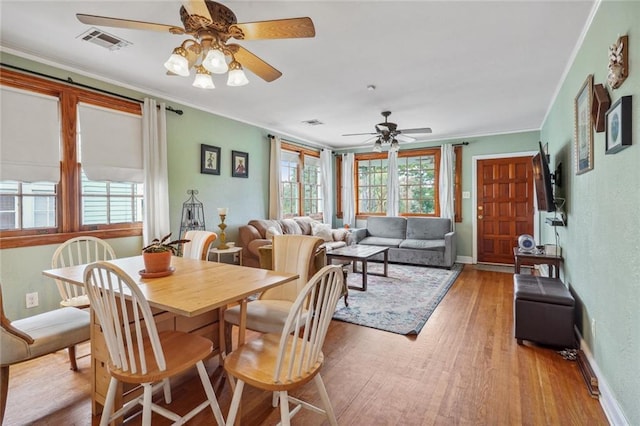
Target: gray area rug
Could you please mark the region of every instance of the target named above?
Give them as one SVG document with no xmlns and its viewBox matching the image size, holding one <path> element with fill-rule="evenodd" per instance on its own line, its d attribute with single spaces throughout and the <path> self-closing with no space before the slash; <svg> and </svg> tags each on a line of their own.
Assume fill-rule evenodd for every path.
<svg viewBox="0 0 640 426">
<path fill-rule="evenodd" d="M 343 299 L 340 299 L 333 319 L 404 335 L 417 334 L 421 331 L 426 322 L 462 270 L 463 265 L 455 264 L 451 270 L 407 265 L 389 264 L 388 277 L 368 275 L 367 292 L 349 289 L 348 306 L 345 306 Z M 348 283 L 352 286 L 362 286 L 362 275 L 349 272 L 348 277 Z M 383 264 L 371 263 L 367 266 L 371 272 L 382 272 Z"/>
</svg>

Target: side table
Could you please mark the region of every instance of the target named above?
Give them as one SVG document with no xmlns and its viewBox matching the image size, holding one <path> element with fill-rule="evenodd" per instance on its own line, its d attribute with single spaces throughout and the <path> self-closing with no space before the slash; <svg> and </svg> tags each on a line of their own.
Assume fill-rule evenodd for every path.
<svg viewBox="0 0 640 426">
<path fill-rule="evenodd" d="M 557 278 L 559 278 L 559 273 L 560 265 L 563 260 L 562 256 L 549 255 L 542 253 L 529 253 L 520 251 L 518 247 L 514 247 L 513 250 L 515 261 L 514 270 L 515 268 L 515 274 L 520 274 L 521 263 L 524 262 L 535 264 L 545 264 L 550 266 L 550 276 Z"/>
<path fill-rule="evenodd" d="M 243 264 L 242 251 L 243 251 L 242 247 L 229 247 L 231 248 L 221 250 L 217 248 L 213 248 L 209 250 L 209 254 L 212 254 L 216 256 L 216 261 L 220 264 L 221 255 L 229 254 L 233 256 L 235 262 L 235 255 L 238 254 L 239 265 L 242 266 Z"/>
</svg>

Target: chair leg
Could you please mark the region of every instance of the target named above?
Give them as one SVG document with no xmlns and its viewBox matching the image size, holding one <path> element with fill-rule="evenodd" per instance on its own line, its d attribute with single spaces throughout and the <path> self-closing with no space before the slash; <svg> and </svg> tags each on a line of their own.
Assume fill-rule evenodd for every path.
<svg viewBox="0 0 640 426">
<path fill-rule="evenodd" d="M 330 424 L 333 426 L 337 426 L 338 424 L 329 397 L 322 379 L 319 372 L 314 378 L 314 380 L 324 406 L 325 411 Z"/>
<path fill-rule="evenodd" d="M 279 397 L 279 393 L 276 391 L 275 390 L 272 394 L 272 407 L 275 408 L 278 406 Z"/>
<path fill-rule="evenodd" d="M 209 377 L 202 361 L 199 361 L 196 365 L 204 389 L 208 400 L 214 415 L 219 426 L 224 426 L 225 422 Z"/>
<path fill-rule="evenodd" d="M 106 397 L 100 422 L 100 426 L 107 426 L 110 421 L 113 420 L 111 417 L 113 411 L 114 405 L 115 396 L 118 383 L 116 379 L 112 377 L 110 381 Z"/>
<path fill-rule="evenodd" d="M 289 410 L 288 391 L 279 391 L 280 401 L 281 426 L 290 426 L 290 414 Z"/>
<path fill-rule="evenodd" d="M 172 397 L 171 390 L 170 381 L 168 378 L 163 380 L 163 388 L 165 403 L 169 405 L 172 401 Z"/>
<path fill-rule="evenodd" d="M 234 425 L 239 408 L 242 394 L 244 385 L 244 381 L 238 379 L 236 385 L 228 415 L 226 425 Z"/>
<path fill-rule="evenodd" d="M 78 371 L 76 356 L 76 345 L 68 347 L 68 353 L 70 364 L 70 369 L 74 371 Z"/>
<path fill-rule="evenodd" d="M 0 425 L 3 424 L 5 409 L 7 400 L 9 379 L 9 366 L 2 366 L 0 369 Z"/>
<path fill-rule="evenodd" d="M 142 385 L 144 389 L 143 394 L 143 401 L 142 422 L 142 426 L 151 426 L 152 404 L 153 388 L 151 383 L 145 383 Z"/>
</svg>

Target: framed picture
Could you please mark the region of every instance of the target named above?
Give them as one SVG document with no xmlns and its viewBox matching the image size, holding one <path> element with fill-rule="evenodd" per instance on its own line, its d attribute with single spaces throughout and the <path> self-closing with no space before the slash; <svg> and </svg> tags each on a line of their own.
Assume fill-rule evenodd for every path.
<svg viewBox="0 0 640 426">
<path fill-rule="evenodd" d="M 232 176 L 235 177 L 248 178 L 249 162 L 248 153 L 236 151 L 232 151 Z"/>
<path fill-rule="evenodd" d="M 218 147 L 202 144 L 201 145 L 201 173 L 207 174 L 220 175 L 220 157 L 221 149 Z"/>
<path fill-rule="evenodd" d="M 605 154 L 611 154 L 616 153 L 632 144 L 632 96 L 623 96 L 611 106 L 611 107 L 606 113 L 605 123 L 606 125 L 606 141 Z"/>
<path fill-rule="evenodd" d="M 575 156 L 576 174 L 581 174 L 593 169 L 593 126 L 591 113 L 593 93 L 593 75 L 589 74 L 575 99 L 575 128 L 574 132 L 575 146 Z"/>
</svg>

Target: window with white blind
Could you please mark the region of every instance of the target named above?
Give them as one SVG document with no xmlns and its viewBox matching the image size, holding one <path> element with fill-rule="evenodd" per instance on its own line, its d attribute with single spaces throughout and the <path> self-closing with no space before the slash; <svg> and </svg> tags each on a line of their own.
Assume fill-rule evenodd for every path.
<svg viewBox="0 0 640 426">
<path fill-rule="evenodd" d="M 143 206 L 141 108 L 140 103 L 112 97 L 66 84 L 3 68 L 0 78 L 2 93 L 2 131 L 0 169 L 0 248 L 21 247 L 62 242 L 80 233 L 105 238 L 141 235 Z M 84 173 L 83 154 L 90 170 L 97 170 L 91 181 Z M 84 108 L 90 115 L 80 112 Z M 133 146 L 135 152 L 126 151 Z M 80 134 L 81 126 L 85 134 Z"/>
</svg>

